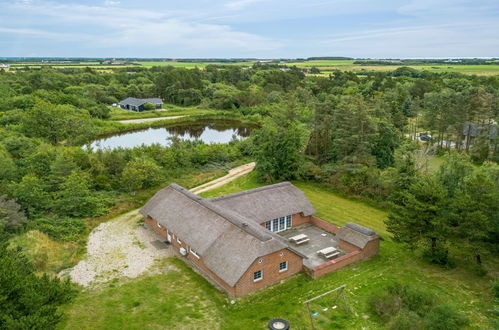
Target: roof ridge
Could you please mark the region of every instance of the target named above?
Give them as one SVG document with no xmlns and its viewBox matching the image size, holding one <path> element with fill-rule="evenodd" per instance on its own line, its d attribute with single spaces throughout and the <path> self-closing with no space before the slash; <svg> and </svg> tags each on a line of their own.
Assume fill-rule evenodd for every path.
<svg viewBox="0 0 499 330">
<path fill-rule="evenodd" d="M 217 197 L 208 199 L 210 201 L 215 201 L 233 198 L 233 197 L 237 197 L 245 195 L 251 194 L 262 191 L 290 185 L 292 186 L 292 183 L 288 181 L 284 181 L 276 184 L 268 185 L 252 189 L 239 192 L 227 195 Z"/>
<path fill-rule="evenodd" d="M 168 186 L 176 191 L 183 194 L 191 200 L 199 204 L 227 220 L 232 224 L 238 228 L 257 238 L 258 239 L 263 242 L 269 241 L 273 238 L 276 239 L 271 234 L 263 231 L 263 230 L 267 230 L 249 219 L 247 219 L 240 215 L 231 211 L 222 208 L 212 203 L 207 199 L 201 197 L 191 192 L 177 184 L 173 183 Z"/>
</svg>

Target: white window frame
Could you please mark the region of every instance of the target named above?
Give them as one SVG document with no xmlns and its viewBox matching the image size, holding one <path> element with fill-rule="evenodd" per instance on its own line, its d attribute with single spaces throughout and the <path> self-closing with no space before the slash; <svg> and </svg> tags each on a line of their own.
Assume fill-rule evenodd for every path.
<svg viewBox="0 0 499 330">
<path fill-rule="evenodd" d="M 263 270 L 260 270 L 253 272 L 253 282 L 257 282 L 263 280 Z M 257 273 L 260 272 L 260 276 L 259 278 L 255 278 L 255 274 Z"/>
<path fill-rule="evenodd" d="M 279 231 L 284 231 L 286 228 L 286 218 L 284 217 L 280 217 L 279 220 Z"/>
<path fill-rule="evenodd" d="M 157 222 L 156 221 L 157 227 L 162 228 L 161 224 Z"/>
<path fill-rule="evenodd" d="M 292 215 L 287 215 L 287 216 L 276 218 L 265 222 L 265 228 L 271 231 L 276 233 L 292 228 Z"/>
<path fill-rule="evenodd" d="M 196 253 L 197 252 L 190 247 L 189 248 L 189 252 L 195 256 L 196 258 L 200 259 L 200 256 Z"/>
<path fill-rule="evenodd" d="M 182 242 L 178 237 L 177 235 L 176 238 L 177 243 L 181 244 Z"/>
<path fill-rule="evenodd" d="M 288 270 L 288 261 L 284 261 L 280 263 L 279 266 L 279 272 L 284 272 Z M 285 263 L 285 268 L 281 269 L 281 264 L 282 264 Z"/>
<path fill-rule="evenodd" d="M 277 218 L 272 220 L 272 231 L 275 232 L 279 232 L 279 219 Z"/>
</svg>

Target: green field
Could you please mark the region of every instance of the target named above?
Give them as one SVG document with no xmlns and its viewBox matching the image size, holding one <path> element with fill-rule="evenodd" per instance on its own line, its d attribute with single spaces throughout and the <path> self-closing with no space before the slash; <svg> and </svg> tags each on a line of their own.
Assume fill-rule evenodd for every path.
<svg viewBox="0 0 499 330">
<path fill-rule="evenodd" d="M 203 109 L 195 107 L 182 107 L 171 104 L 164 104 L 165 111 L 151 111 L 135 112 L 126 110 L 116 107 L 111 107 L 111 120 L 128 120 L 133 119 L 154 118 L 158 117 L 181 116 L 195 115 L 210 114 L 215 114 L 219 111 L 210 109 Z"/>
<path fill-rule="evenodd" d="M 44 64 L 29 62 L 12 64 L 10 68 L 25 67 L 39 68 L 42 66 L 48 66 L 62 68 L 80 68 L 89 67 L 97 69 L 106 70 L 124 68 L 128 68 L 131 70 L 135 67 L 143 67 L 150 68 L 154 66 L 170 66 L 188 68 L 203 68 L 209 65 L 218 65 L 251 66 L 257 61 L 227 62 L 189 62 L 167 61 L 138 61 L 128 65 L 101 65 L 97 62 L 91 62 L 77 63 L 69 65 L 65 64 Z M 324 75 L 336 70 L 342 70 L 360 73 L 367 71 L 392 71 L 404 65 L 363 65 L 353 64 L 354 60 L 313 60 L 309 61 L 299 61 L 295 62 L 279 63 L 280 65 L 295 66 L 302 68 L 318 67 Z M 425 70 L 433 72 L 454 72 L 467 74 L 486 75 L 494 75 L 499 74 L 499 65 L 469 65 L 447 64 L 439 64 L 435 65 L 407 65 L 410 67 L 419 70 Z"/>
<path fill-rule="evenodd" d="M 351 312 L 347 313 L 341 308 L 324 312 L 320 310 L 315 324 L 318 329 L 345 328 L 352 329 L 378 329 L 384 326 L 369 313 L 366 301 L 369 295 L 380 287 L 395 280 L 414 284 L 438 295 L 441 300 L 453 304 L 470 318 L 471 328 L 482 329 L 491 327 L 490 320 L 493 316 L 493 299 L 487 277 L 481 277 L 461 268 L 446 270 L 426 263 L 406 249 L 390 240 L 384 226 L 385 212 L 362 203 L 345 198 L 320 185 L 304 182 L 295 182 L 310 199 L 320 217 L 339 225 L 347 221 L 354 221 L 372 228 L 383 236 L 379 255 L 369 259 L 314 280 L 303 274 L 296 275 L 283 282 L 236 300 L 233 305 L 230 298 L 218 291 L 181 261 L 176 258 L 159 267 L 171 269 L 165 274 L 143 276 L 137 279 L 120 281 L 103 288 L 85 290 L 69 305 L 64 308 L 66 316 L 60 328 L 69 329 L 142 329 L 146 328 L 189 329 L 264 329 L 271 318 L 282 317 L 289 320 L 293 329 L 309 329 L 309 321 L 302 302 L 346 283 L 347 299 Z M 204 196 L 217 196 L 259 186 L 253 174 L 240 178 L 222 187 L 204 194 Z"/>
</svg>

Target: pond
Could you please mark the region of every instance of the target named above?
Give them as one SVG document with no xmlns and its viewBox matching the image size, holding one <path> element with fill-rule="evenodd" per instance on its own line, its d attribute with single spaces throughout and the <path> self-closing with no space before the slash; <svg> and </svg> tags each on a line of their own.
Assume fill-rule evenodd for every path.
<svg viewBox="0 0 499 330">
<path fill-rule="evenodd" d="M 93 141 L 89 146 L 94 150 L 100 149 L 131 148 L 143 145 L 159 144 L 165 146 L 171 145 L 170 137 L 176 137 L 187 140 L 193 140 L 198 139 L 207 144 L 216 143 L 228 143 L 234 139 L 242 139 L 249 136 L 253 127 L 248 125 L 244 125 L 236 121 L 211 121 L 209 122 L 200 122 L 171 125 L 164 127 L 157 127 L 127 132 L 106 137 Z"/>
</svg>

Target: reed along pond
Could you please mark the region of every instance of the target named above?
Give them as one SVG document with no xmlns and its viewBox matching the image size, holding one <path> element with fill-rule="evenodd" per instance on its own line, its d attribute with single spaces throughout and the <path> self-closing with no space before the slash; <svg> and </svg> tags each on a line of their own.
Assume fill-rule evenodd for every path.
<svg viewBox="0 0 499 330">
<path fill-rule="evenodd" d="M 175 137 L 186 140 L 199 140 L 207 144 L 216 143 L 228 143 L 234 139 L 243 139 L 249 136 L 251 132 L 257 126 L 246 125 L 236 121 L 217 120 L 217 121 L 172 124 L 164 127 L 156 127 L 145 129 L 126 132 L 108 136 L 98 139 L 87 145 L 94 150 L 102 149 L 131 148 L 143 145 L 148 145 L 159 144 L 165 146 L 169 146 L 171 142 L 170 138 Z"/>
</svg>

